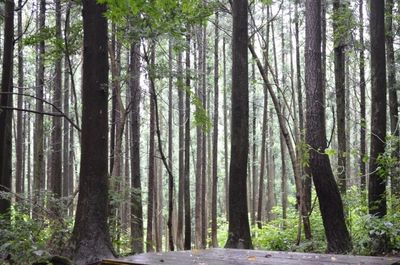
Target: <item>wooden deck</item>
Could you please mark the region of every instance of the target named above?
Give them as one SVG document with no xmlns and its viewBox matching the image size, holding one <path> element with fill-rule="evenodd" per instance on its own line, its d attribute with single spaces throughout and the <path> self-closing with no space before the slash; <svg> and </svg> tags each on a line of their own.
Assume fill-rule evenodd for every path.
<svg viewBox="0 0 400 265">
<path fill-rule="evenodd" d="M 287 265 L 301 265 L 306 264 L 315 265 L 336 264 L 379 265 L 391 265 L 400 264 L 400 257 L 372 257 L 344 255 L 302 253 L 249 250 L 225 249 L 209 249 L 205 250 L 199 250 L 159 253 L 150 253 L 137 255 L 118 260 L 119 261 L 110 260 L 106 260 L 101 264 L 138 265 L 189 265 L 193 264 L 202 265 L 240 265 L 244 264 Z"/>
</svg>

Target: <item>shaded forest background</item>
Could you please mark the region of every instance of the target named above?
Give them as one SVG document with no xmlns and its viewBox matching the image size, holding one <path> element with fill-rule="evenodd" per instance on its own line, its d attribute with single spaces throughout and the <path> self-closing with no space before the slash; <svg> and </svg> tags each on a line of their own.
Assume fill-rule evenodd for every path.
<svg viewBox="0 0 400 265">
<path fill-rule="evenodd" d="M 399 4 L 392 0 L 380 1 L 312 0 L 252 1 L 198 1 L 194 0 L 116 1 L 6 0 L 0 2 L 2 80 L 0 96 L 0 213 L 0 254 L 4 258 L 11 257 L 19 264 L 31 263 L 44 253 L 72 256 L 79 260 L 88 253 L 100 257 L 155 251 L 229 247 L 300 251 L 366 254 L 398 254 L 400 247 L 400 150 L 397 70 L 399 61 Z M 234 223 L 250 223 L 244 227 L 235 227 Z"/>
</svg>

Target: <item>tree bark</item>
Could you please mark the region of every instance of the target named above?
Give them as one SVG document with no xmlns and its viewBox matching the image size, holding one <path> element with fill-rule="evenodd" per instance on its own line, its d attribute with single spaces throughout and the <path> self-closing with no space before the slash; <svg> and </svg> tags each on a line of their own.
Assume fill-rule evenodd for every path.
<svg viewBox="0 0 400 265">
<path fill-rule="evenodd" d="M 97 4 L 95 0 L 88 0 L 83 2 L 83 10 L 84 50 L 83 54 L 82 115 L 81 161 L 78 202 L 73 232 L 71 240 L 72 246 L 72 258 L 77 265 L 91 263 L 114 256 L 107 223 L 108 211 L 108 110 L 108 72 L 109 68 L 107 46 L 108 39 L 107 32 L 107 21 L 104 14 L 106 10 L 106 5 Z"/>
<path fill-rule="evenodd" d="M 219 15 L 217 11 L 215 14 L 215 32 L 214 55 L 214 103 L 213 138 L 213 145 L 212 154 L 213 158 L 212 171 L 212 208 L 211 219 L 212 223 L 211 227 L 212 247 L 218 247 L 217 234 L 217 199 L 218 171 L 218 135 L 219 109 L 218 111 L 219 105 L 219 53 L 218 49 L 219 45 Z"/>
<path fill-rule="evenodd" d="M 328 156 L 324 152 L 327 146 L 326 142 L 325 119 L 325 113 L 323 96 L 321 68 L 321 2 L 317 0 L 306 0 L 306 49 L 305 57 L 306 65 L 306 103 L 307 107 L 306 126 L 306 141 L 309 146 L 309 163 L 319 201 L 322 218 L 328 245 L 326 250 L 331 253 L 346 253 L 350 251 L 352 247 L 350 236 L 347 229 L 344 218 L 343 206 L 339 191 L 333 175 Z"/>
<path fill-rule="evenodd" d="M 343 0 L 333 0 L 333 23 L 334 45 L 334 64 L 335 80 L 336 102 L 336 112 L 338 148 L 338 166 L 337 173 L 339 189 L 342 195 L 346 193 L 346 181 L 347 177 L 346 166 L 346 116 L 345 77 L 345 64 L 346 58 L 344 48 L 345 50 L 345 34 L 342 23 L 344 6 L 341 2 Z"/>
<path fill-rule="evenodd" d="M 379 160 L 379 156 L 383 155 L 385 151 L 386 125 L 386 97 L 387 93 L 386 88 L 386 71 L 385 48 L 385 30 L 384 19 L 385 7 L 383 1 L 370 1 L 370 29 L 371 51 L 371 129 L 370 152 L 369 169 L 370 169 L 368 193 L 368 203 L 369 213 L 381 218 L 386 215 L 387 210 L 386 199 L 386 182 L 387 174 L 379 172 L 379 168 L 382 166 Z M 386 234 L 379 236 L 373 236 L 373 252 L 378 253 L 386 252 L 387 246 Z"/>
<path fill-rule="evenodd" d="M 185 61 L 186 67 L 186 78 L 185 82 L 186 86 L 185 103 L 185 168 L 184 173 L 185 177 L 184 184 L 184 191 L 185 213 L 185 226 L 184 249 L 187 250 L 191 250 L 191 216 L 190 193 L 190 140 L 191 142 L 190 133 L 190 94 L 191 79 L 190 70 L 190 31 L 188 26 L 188 32 L 186 38 L 186 44 L 187 44 Z"/>
<path fill-rule="evenodd" d="M 247 0 L 236 0 L 232 3 L 233 25 L 232 50 L 232 126 L 231 149 L 231 155 L 229 189 L 229 224 L 228 237 L 225 248 L 242 248 L 249 249 L 253 248 L 250 235 L 247 204 L 246 200 L 247 196 L 247 190 L 246 186 L 249 143 L 248 137 L 249 109 L 248 74 L 248 55 L 247 51 L 248 41 L 248 28 L 247 15 L 248 4 Z"/>
<path fill-rule="evenodd" d="M 131 44 L 130 57 L 130 85 L 131 107 L 131 181 L 132 185 L 131 202 L 131 248 L 134 253 L 141 253 L 144 251 L 143 246 L 143 219 L 142 198 L 141 175 L 141 168 L 140 161 L 141 157 L 140 152 L 140 103 L 141 99 L 140 78 L 140 49 L 138 43 Z"/>
<path fill-rule="evenodd" d="M 4 39 L 3 58 L 2 73 L 1 92 L 4 92 L 0 96 L 0 106 L 8 106 L 12 107 L 13 103 L 12 101 L 13 81 L 13 67 L 14 37 L 14 0 L 6 0 L 4 8 Z M 12 111 L 0 109 L 0 150 L 1 154 L 0 163 L 0 191 L 5 192 L 11 192 L 12 178 Z M 11 200 L 2 197 L 0 200 L 0 214 L 4 214 L 9 212 L 11 204 Z"/>
<path fill-rule="evenodd" d="M 52 121 L 53 125 L 53 130 L 51 136 L 51 170 L 50 174 L 51 182 L 51 190 L 56 198 L 60 198 L 62 195 L 62 128 L 62 122 L 60 117 L 53 117 Z M 62 109 L 62 57 L 60 56 L 56 59 L 55 66 L 54 86 L 53 99 L 53 103 L 58 109 Z M 61 26 L 61 0 L 55 0 L 56 18 L 56 38 L 60 40 L 62 39 Z M 55 107 L 52 111 L 56 112 Z"/>
</svg>

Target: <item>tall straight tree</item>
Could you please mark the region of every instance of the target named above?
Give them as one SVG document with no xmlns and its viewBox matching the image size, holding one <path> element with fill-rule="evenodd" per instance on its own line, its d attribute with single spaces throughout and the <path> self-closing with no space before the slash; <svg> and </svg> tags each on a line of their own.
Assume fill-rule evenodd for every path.
<svg viewBox="0 0 400 265">
<path fill-rule="evenodd" d="M 16 182 L 15 187 L 16 193 L 20 193 L 24 191 L 24 179 L 23 168 L 24 154 L 23 143 L 24 139 L 23 135 L 24 131 L 23 124 L 23 114 L 20 110 L 17 114 L 17 134 L 15 147 L 16 149 L 16 172 L 15 176 Z M 19 92 L 17 106 L 19 109 L 23 109 L 23 95 L 22 97 L 24 82 L 24 71 L 23 48 L 23 39 L 19 37 L 17 46 L 18 52 L 18 94 Z M 23 31 L 22 28 L 22 10 L 23 12 L 22 4 L 22 0 L 18 0 L 18 8 L 19 6 L 18 15 L 18 36 L 21 36 Z"/>
<path fill-rule="evenodd" d="M 364 31 L 363 8 L 363 4 L 364 0 L 359 0 L 359 24 L 360 46 L 359 62 L 360 88 L 360 116 L 361 120 L 360 133 L 360 158 L 359 158 L 361 181 L 361 190 L 364 191 L 366 190 L 366 165 L 364 157 L 366 156 L 366 94 L 365 96 L 366 91 L 365 70 L 365 56 L 364 49 L 365 51 L 364 40 Z M 365 197 L 364 200 L 365 203 Z"/>
<path fill-rule="evenodd" d="M 12 84 L 13 70 L 14 32 L 14 0 L 6 0 L 4 8 L 4 39 L 3 58 L 0 101 L 0 106 L 5 107 L 12 107 L 12 100 L 13 82 Z M 2 108 L 0 111 L 0 185 L 0 191 L 4 191 L 8 192 L 11 191 L 12 173 L 12 111 Z M 0 214 L 6 213 L 10 210 L 11 201 L 6 198 L 0 198 Z"/>
<path fill-rule="evenodd" d="M 44 96 L 44 76 L 45 68 L 44 64 L 45 48 L 45 42 L 43 38 L 38 45 L 38 53 L 37 57 L 38 61 L 38 67 L 36 91 L 36 96 L 38 99 L 36 102 L 36 110 L 39 114 L 35 117 L 34 147 L 34 163 L 33 189 L 35 193 L 35 200 L 37 203 L 39 194 L 38 193 L 40 189 L 44 188 L 45 181 L 44 166 L 44 126 L 43 122 L 44 118 L 42 114 L 40 114 L 44 111 L 43 102 L 42 100 Z M 40 31 L 44 30 L 45 26 L 45 22 L 46 4 L 45 0 L 40 0 L 39 27 Z"/>
<path fill-rule="evenodd" d="M 131 229 L 132 251 L 135 253 L 143 253 L 143 220 L 142 197 L 140 166 L 140 102 L 141 98 L 140 81 L 140 51 L 139 46 L 136 42 L 131 45 L 130 58 L 130 80 L 131 110 L 131 181 L 132 185 L 131 202 Z"/>
<path fill-rule="evenodd" d="M 379 156 L 385 152 L 386 122 L 386 97 L 387 93 L 386 88 L 386 77 L 385 36 L 385 25 L 384 21 L 385 5 L 384 1 L 370 1 L 370 30 L 371 52 L 371 123 L 370 156 L 369 169 L 371 173 L 369 176 L 368 197 L 368 201 L 369 213 L 376 216 L 381 217 L 385 216 L 387 211 L 386 198 L 386 176 L 378 171 L 381 166 L 379 160 Z M 375 238 L 377 240 L 373 251 L 379 253 L 384 252 L 386 248 L 386 244 L 385 235 Z"/>
<path fill-rule="evenodd" d="M 215 31 L 214 54 L 214 110 L 213 136 L 213 148 L 212 153 L 213 157 L 212 172 L 212 202 L 211 219 L 212 223 L 211 227 L 212 243 L 212 247 L 218 247 L 217 236 L 217 190 L 218 178 L 217 174 L 218 158 L 218 123 L 219 113 L 218 109 L 219 105 L 219 77 L 219 56 L 218 52 L 219 42 L 219 15 L 216 11 L 215 18 Z"/>
<path fill-rule="evenodd" d="M 185 162 L 184 177 L 185 175 L 184 184 L 184 192 L 185 222 L 185 230 L 184 245 L 184 249 L 187 250 L 191 249 L 191 222 L 190 199 L 190 103 L 190 93 L 187 92 L 185 98 Z M 186 36 L 186 41 L 187 43 L 185 63 L 186 65 L 186 81 L 185 79 L 186 90 L 190 89 L 191 82 L 190 67 L 190 32 L 188 27 L 188 32 Z"/>
<path fill-rule="evenodd" d="M 225 248 L 242 248 L 249 249 L 253 248 L 250 232 L 248 216 L 247 197 L 247 169 L 249 145 L 249 131 L 248 127 L 249 123 L 249 102 L 248 79 L 248 55 L 247 51 L 248 41 L 248 0 L 236 0 L 232 2 L 233 25 L 232 48 L 232 110 L 231 141 L 231 157 L 229 183 L 229 222 L 228 237 Z"/>
<path fill-rule="evenodd" d="M 184 131 L 185 127 L 184 116 L 184 98 L 182 68 L 182 52 L 178 52 L 178 61 L 177 72 L 178 76 L 177 79 L 178 101 L 178 114 L 179 128 L 178 132 L 179 144 L 178 160 L 179 162 L 178 169 L 179 173 L 178 198 L 178 215 L 177 238 L 176 243 L 178 250 L 183 250 L 183 235 L 184 213 L 184 152 L 185 147 L 184 144 Z"/>
<path fill-rule="evenodd" d="M 52 121 L 53 125 L 53 130 L 51 136 L 51 171 L 50 175 L 51 181 L 51 190 L 56 198 L 58 198 L 62 196 L 62 131 L 62 122 L 60 117 L 53 117 Z M 56 59 L 55 66 L 54 88 L 53 97 L 53 104 L 59 109 L 61 109 L 62 99 L 62 57 L 60 56 Z M 55 0 L 56 16 L 56 35 L 57 39 L 62 40 L 61 23 L 61 0 Z M 52 110 L 56 113 L 56 109 Z"/>
<path fill-rule="evenodd" d="M 387 84 L 388 88 L 389 100 L 390 122 L 390 127 L 391 133 L 396 139 L 400 139 L 399 114 L 398 108 L 399 106 L 397 94 L 396 68 L 395 61 L 394 42 L 393 19 L 393 10 L 394 4 L 393 0 L 386 0 L 386 34 L 387 68 L 388 73 Z M 392 193 L 400 196 L 400 169 L 398 165 L 393 171 L 391 180 L 392 186 Z M 400 157 L 400 142 L 397 142 L 395 148 L 393 155 L 395 157 Z"/>
<path fill-rule="evenodd" d="M 92 263 L 114 255 L 111 243 L 107 221 L 108 213 L 108 109 L 108 74 L 109 70 L 107 46 L 108 48 L 107 21 L 105 17 L 106 5 L 98 4 L 96 0 L 85 0 L 83 4 L 83 28 L 84 32 L 83 47 L 82 106 L 81 158 L 79 186 L 79 194 L 74 227 L 71 240 L 72 246 L 72 257 L 77 265 Z"/>
<path fill-rule="evenodd" d="M 345 30 L 343 25 L 344 6 L 342 2 L 344 0 L 333 0 L 333 23 L 334 45 L 334 64 L 335 80 L 336 102 L 337 140 L 338 138 L 338 183 L 341 194 L 345 194 L 346 190 L 346 128 L 345 111 L 346 107 L 345 86 L 345 35 Z"/>
<path fill-rule="evenodd" d="M 307 109 L 306 122 L 306 141 L 310 148 L 309 153 L 310 160 L 309 163 L 311 172 L 320 204 L 320 208 L 327 241 L 327 251 L 334 253 L 345 253 L 350 251 L 352 247 L 351 240 L 345 223 L 344 216 L 343 206 L 339 191 L 333 175 L 328 156 L 324 152 L 327 146 L 326 140 L 325 121 L 325 113 L 322 84 L 321 65 L 321 2 L 318 0 L 306 0 L 306 39 L 305 56 L 306 104 Z"/>
</svg>

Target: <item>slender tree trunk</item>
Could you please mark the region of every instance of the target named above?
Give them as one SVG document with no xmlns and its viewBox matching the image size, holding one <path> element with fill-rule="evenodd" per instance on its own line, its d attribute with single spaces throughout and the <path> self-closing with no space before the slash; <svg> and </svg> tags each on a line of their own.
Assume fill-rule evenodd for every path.
<svg viewBox="0 0 400 265">
<path fill-rule="evenodd" d="M 34 200 L 35 204 L 39 202 L 39 191 L 44 188 L 45 181 L 44 166 L 44 134 L 43 115 L 37 114 L 35 121 L 34 146 L 34 166 L 33 189 L 35 193 Z M 44 70 L 45 72 L 44 63 L 45 43 L 43 39 L 39 44 L 38 49 L 38 71 L 36 92 L 36 96 L 39 100 L 36 101 L 36 111 L 40 113 L 44 112 L 43 102 L 39 99 L 43 99 L 44 95 Z M 40 0 L 39 28 L 41 31 L 44 30 L 45 24 L 45 17 L 46 5 L 45 0 Z"/>
<path fill-rule="evenodd" d="M 108 41 L 107 26 L 107 21 L 105 17 L 106 6 L 99 4 L 94 0 L 83 1 L 83 22 L 84 42 L 82 88 L 82 130 L 81 163 L 79 183 L 79 195 L 74 227 L 71 241 L 72 251 L 71 256 L 77 265 L 97 262 L 102 259 L 114 256 L 107 223 L 108 199 L 108 109 L 108 72 L 109 68 L 107 46 Z"/>
<path fill-rule="evenodd" d="M 398 140 L 394 144 L 394 151 L 392 155 L 394 157 L 400 158 L 400 135 L 399 112 L 399 106 L 397 94 L 396 67 L 395 63 L 394 40 L 395 36 L 393 30 L 393 9 L 394 5 L 393 0 L 386 0 L 386 43 L 387 65 L 388 77 L 387 81 L 389 100 L 390 122 L 390 130 L 393 137 Z M 395 166 L 391 171 L 392 194 L 400 196 L 400 166 Z"/>
<path fill-rule="evenodd" d="M 202 220 L 201 233 L 201 242 L 202 248 L 206 248 L 207 240 L 207 233 L 208 223 L 206 202 L 207 186 L 207 177 L 206 173 L 207 165 L 207 156 L 206 133 L 202 130 L 202 167 L 201 176 L 202 180 L 201 185 L 201 210 L 202 214 L 201 216 Z M 205 24 L 202 29 L 203 30 L 202 39 L 202 50 L 203 48 L 202 57 L 203 55 L 202 62 L 203 62 L 202 67 L 202 85 L 201 89 L 203 108 L 207 111 L 207 100 L 206 102 L 207 97 L 206 93 L 207 81 L 207 66 L 206 62 L 207 56 L 207 28 Z"/>
<path fill-rule="evenodd" d="M 190 33 L 188 33 L 186 37 L 187 46 L 185 62 L 186 66 L 186 78 L 185 82 L 186 86 L 185 107 L 185 169 L 184 176 L 185 174 L 184 187 L 184 191 L 185 213 L 185 227 L 184 250 L 191 250 L 191 221 L 190 188 L 190 140 L 191 142 L 190 133 L 190 95 L 189 91 L 191 85 L 190 64 Z M 189 30 L 189 26 L 187 29 Z"/>
<path fill-rule="evenodd" d="M 168 63 L 169 67 L 169 80 L 168 85 L 169 89 L 168 98 L 169 105 L 168 112 L 168 164 L 171 171 L 173 167 L 173 161 L 172 163 L 173 157 L 173 111 L 172 113 L 173 105 L 172 107 L 173 101 L 173 76 L 172 71 L 173 71 L 172 67 L 173 55 L 173 45 L 171 37 L 169 40 L 169 59 Z M 168 224 L 167 222 L 168 230 L 168 235 L 169 239 L 168 240 L 169 250 L 174 252 L 174 243 L 173 228 L 172 224 L 174 211 L 173 209 L 174 203 L 173 199 L 174 197 L 174 180 L 170 177 L 168 180 Z"/>
<path fill-rule="evenodd" d="M 370 1 L 370 30 L 371 52 L 371 134 L 369 167 L 371 172 L 369 176 L 368 199 L 369 213 L 380 218 L 386 215 L 387 210 L 386 199 L 386 182 L 387 174 L 378 172 L 381 165 L 378 157 L 383 155 L 385 151 L 386 123 L 386 97 L 387 93 L 386 88 L 386 73 L 385 44 L 384 40 L 385 36 L 384 16 L 385 10 L 383 1 Z M 373 235 L 373 252 L 378 253 L 382 253 L 386 252 L 387 246 L 387 239 L 385 234 L 379 236 Z"/>
<path fill-rule="evenodd" d="M 16 150 L 16 167 L 15 180 L 16 178 L 15 190 L 17 194 L 24 192 L 24 184 L 23 163 L 24 159 L 23 158 L 24 151 L 23 144 L 23 112 L 19 111 L 17 114 L 17 134 L 15 146 Z M 23 93 L 24 79 L 24 74 L 23 45 L 22 38 L 18 38 L 18 43 L 18 93 L 21 94 Z M 18 36 L 22 36 L 22 0 L 18 0 L 18 8 L 19 6 L 18 15 Z M 19 109 L 23 109 L 23 99 L 22 95 L 18 95 L 17 105 Z"/>
<path fill-rule="evenodd" d="M 212 154 L 213 158 L 212 171 L 212 211 L 211 215 L 212 223 L 211 227 L 212 247 L 218 247 L 217 234 L 217 197 L 218 173 L 217 168 L 218 170 L 218 135 L 219 109 L 218 111 L 219 105 L 219 53 L 218 49 L 219 45 L 219 15 L 216 11 L 215 18 L 215 32 L 214 55 L 214 108 L 213 141 L 213 147 Z"/>
<path fill-rule="evenodd" d="M 51 190 L 56 198 L 62 197 L 62 129 L 62 120 L 58 117 L 53 117 L 52 124 L 53 122 L 53 130 L 51 136 L 51 171 L 50 175 L 51 183 Z M 53 97 L 53 104 L 59 109 L 63 108 L 62 107 L 62 58 L 61 56 L 56 59 L 55 66 L 54 88 Z M 55 0 L 56 16 L 56 37 L 61 40 L 62 39 L 61 24 L 61 0 Z M 52 111 L 56 112 L 55 107 Z"/>
<path fill-rule="evenodd" d="M 248 201 L 249 203 L 249 209 L 251 213 L 251 222 L 254 226 L 256 218 L 255 212 L 257 208 L 257 177 L 261 177 L 257 173 L 257 166 L 256 162 L 257 158 L 257 147 L 256 134 L 257 129 L 256 125 L 257 123 L 256 88 L 252 87 L 253 92 L 252 99 L 253 103 L 252 104 L 252 115 L 253 113 L 252 122 L 252 146 L 251 161 L 250 166 L 251 172 L 249 169 L 249 176 L 253 176 L 248 178 L 249 185 L 248 189 L 249 197 Z M 255 65 L 253 61 L 251 65 L 252 72 L 251 76 L 253 85 L 256 83 L 255 78 Z M 260 181 L 264 181 L 261 178 Z"/>
<path fill-rule="evenodd" d="M 202 130 L 200 126 L 197 126 L 196 131 L 196 144 L 197 148 L 196 155 L 196 192 L 195 197 L 196 195 L 195 212 L 195 245 L 196 249 L 201 248 L 202 244 L 201 238 L 202 238 L 202 198 L 201 194 L 202 180 L 202 151 L 203 153 L 202 146 Z M 202 30 L 200 27 L 198 30 L 198 40 L 197 40 L 199 47 L 199 53 L 198 74 L 198 78 L 197 95 L 200 100 L 202 99 L 200 90 L 202 86 L 201 84 L 202 82 L 201 74 L 202 70 L 203 58 L 202 54 L 203 52 L 203 46 L 201 42 L 202 38 Z M 199 107 L 197 107 L 195 111 L 199 111 Z"/>
<path fill-rule="evenodd" d="M 328 156 L 323 153 L 326 147 L 325 114 L 322 85 L 321 66 L 321 2 L 317 0 L 306 0 L 306 49 L 305 57 L 306 65 L 306 102 L 307 108 L 306 137 L 306 141 L 310 148 L 309 153 L 310 159 L 309 163 L 319 201 L 322 218 L 328 245 L 326 251 L 334 253 L 346 253 L 351 250 L 352 246 L 350 236 L 347 229 L 344 218 L 343 206 L 339 191 L 333 175 Z"/>
<path fill-rule="evenodd" d="M 364 53 L 365 49 L 364 42 L 364 31 L 363 8 L 363 4 L 364 0 L 359 0 L 359 16 L 360 18 L 359 22 L 360 28 L 359 27 L 360 41 L 360 52 L 359 56 L 360 56 L 359 62 L 360 80 L 360 155 L 359 162 L 360 166 L 361 184 L 361 189 L 364 193 L 366 190 L 366 164 L 365 160 L 366 154 L 366 109 L 366 92 L 365 69 L 365 57 Z M 366 198 L 364 197 L 364 203 Z"/>
<path fill-rule="evenodd" d="M 134 253 L 143 253 L 143 220 L 142 197 L 141 177 L 140 154 L 140 103 L 141 99 L 140 78 L 140 49 L 138 43 L 131 44 L 130 57 L 130 85 L 131 107 L 131 181 L 132 185 L 131 202 L 131 248 Z"/>
<path fill-rule="evenodd" d="M 13 45 L 14 37 L 14 0 L 6 0 L 4 8 L 4 42 L 3 55 L 2 76 L 0 102 L 0 106 L 7 106 L 12 107 L 13 105 L 12 99 L 13 83 L 13 61 L 14 43 Z M 1 155 L 0 164 L 0 191 L 5 192 L 10 192 L 12 183 L 12 124 L 12 111 L 0 109 L 0 134 L 0 151 Z M 11 205 L 11 200 L 4 198 L 0 198 L 0 214 L 8 213 Z"/>
<path fill-rule="evenodd" d="M 246 184 L 249 142 L 248 138 L 249 134 L 248 130 L 249 116 L 248 67 L 248 54 L 247 50 L 248 42 L 248 16 L 247 12 L 248 8 L 248 4 L 247 0 L 235 0 L 232 5 L 233 23 L 232 52 L 232 124 L 231 153 L 229 197 L 229 224 L 228 237 L 225 248 L 242 248 L 249 249 L 253 248 L 250 235 L 247 204 L 246 200 L 247 196 Z"/>
<path fill-rule="evenodd" d="M 224 118 L 224 152 L 225 156 L 224 160 L 225 172 L 225 198 L 226 218 L 228 222 L 229 220 L 228 218 L 229 214 L 229 169 L 228 164 L 229 166 L 228 141 L 228 117 L 227 94 L 227 90 L 226 69 L 226 40 L 224 36 L 223 41 L 223 90 Z"/>
<path fill-rule="evenodd" d="M 147 225 L 146 248 L 146 252 L 153 252 L 154 250 L 153 226 L 154 214 L 154 195 L 155 161 L 155 103 L 152 95 L 150 98 L 150 127 L 149 144 L 148 181 L 148 191 L 147 214 Z M 154 42 L 151 45 L 151 59 L 149 67 L 152 68 L 155 63 L 155 51 Z M 150 95 L 155 93 L 153 81 L 152 84 L 153 84 L 150 88 Z M 154 74 L 150 72 L 150 75 Z"/>
<path fill-rule="evenodd" d="M 345 34 L 342 23 L 343 23 L 342 16 L 343 18 L 344 5 L 340 2 L 343 0 L 333 0 L 333 23 L 334 45 L 334 57 L 335 79 L 336 103 L 336 112 L 338 148 L 338 184 L 341 194 L 346 194 L 346 181 L 347 177 L 346 166 L 346 111 L 345 113 L 346 105 L 345 78 L 345 63 L 346 59 L 345 54 Z"/>
<path fill-rule="evenodd" d="M 184 109 L 183 86 L 183 82 L 182 57 L 182 53 L 179 51 L 177 64 L 178 62 L 177 72 L 178 76 L 177 79 L 178 101 L 178 112 L 179 132 L 178 130 L 179 145 L 178 158 L 179 162 L 178 169 L 179 173 L 178 206 L 178 215 L 177 238 L 177 242 L 176 242 L 178 250 L 183 250 L 183 235 L 184 213 L 184 171 L 185 167 L 184 162 L 185 148 L 184 135 L 185 124 L 184 119 L 184 115 L 185 107 Z"/>
</svg>

